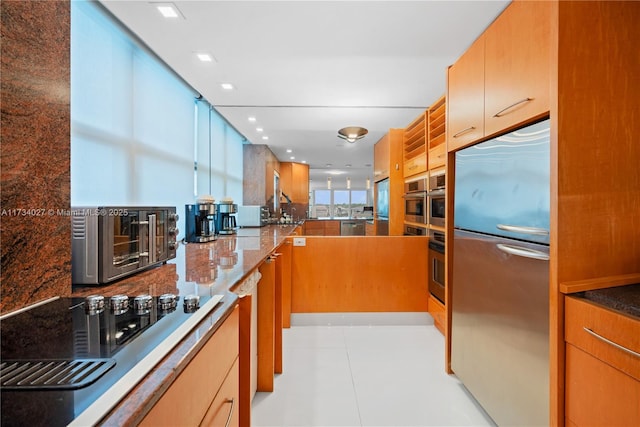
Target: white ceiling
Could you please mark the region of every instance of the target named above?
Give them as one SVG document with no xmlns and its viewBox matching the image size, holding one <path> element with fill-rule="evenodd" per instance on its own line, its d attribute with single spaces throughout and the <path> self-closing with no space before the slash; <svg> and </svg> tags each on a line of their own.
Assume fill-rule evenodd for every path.
<svg viewBox="0 0 640 427">
<path fill-rule="evenodd" d="M 446 68 L 458 58 L 507 5 L 508 1 L 258 1 L 173 1 L 184 18 L 164 19 L 155 8 L 158 1 L 101 0 L 102 4 L 121 21 L 222 114 L 251 143 L 268 145 L 280 161 L 307 161 L 313 185 L 325 185 L 328 172 L 341 173 L 345 179 L 333 177 L 333 188 L 346 187 L 346 176 L 351 177 L 353 188 L 363 188 L 367 177 L 372 177 L 373 145 L 391 128 L 403 128 L 445 92 Z M 366 137 L 352 144 L 338 138 L 337 130 L 347 126 L 362 126 L 370 131 Z M 216 57 L 213 63 L 200 62 L 194 53 L 207 52 Z M 227 92 L 220 87 L 221 82 L 231 82 L 236 88 Z M 256 117 L 257 123 L 249 123 L 248 116 Z M 256 132 L 256 127 L 263 127 L 263 133 Z"/>
</svg>

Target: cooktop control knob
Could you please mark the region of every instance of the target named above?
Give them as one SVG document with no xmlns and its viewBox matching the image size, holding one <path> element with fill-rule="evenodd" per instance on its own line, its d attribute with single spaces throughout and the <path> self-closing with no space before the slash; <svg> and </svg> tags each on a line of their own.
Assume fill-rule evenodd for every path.
<svg viewBox="0 0 640 427">
<path fill-rule="evenodd" d="M 196 311 L 199 307 L 199 299 L 200 299 L 198 295 L 191 294 L 184 297 L 184 312 L 187 313 L 191 313 Z"/>
<path fill-rule="evenodd" d="M 90 295 L 85 298 L 85 310 L 87 314 L 92 315 L 98 314 L 104 311 L 105 305 L 104 301 L 104 297 L 100 295 Z"/>
<path fill-rule="evenodd" d="M 158 297 L 158 305 L 161 310 L 166 311 L 171 311 L 176 308 L 177 304 L 178 297 L 174 294 L 167 293 L 169 294 L 164 294 Z"/>
<path fill-rule="evenodd" d="M 118 315 L 125 313 L 129 308 L 129 298 L 125 295 L 115 295 L 110 298 L 110 307 L 113 314 Z"/>
<path fill-rule="evenodd" d="M 134 310 L 136 314 L 141 315 L 148 314 L 152 308 L 153 304 L 153 300 L 151 296 L 147 294 L 143 294 L 135 297 L 133 303 Z"/>
</svg>

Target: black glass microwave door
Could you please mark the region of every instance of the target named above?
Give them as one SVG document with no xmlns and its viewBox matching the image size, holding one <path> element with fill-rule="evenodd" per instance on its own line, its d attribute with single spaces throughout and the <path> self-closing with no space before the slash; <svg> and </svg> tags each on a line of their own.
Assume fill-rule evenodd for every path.
<svg viewBox="0 0 640 427">
<path fill-rule="evenodd" d="M 140 224 L 138 212 L 129 212 L 128 216 L 114 216 L 109 218 L 112 226 L 113 234 L 112 250 L 113 252 L 113 266 L 117 268 L 125 267 L 131 264 L 138 264 L 140 256 Z"/>
</svg>

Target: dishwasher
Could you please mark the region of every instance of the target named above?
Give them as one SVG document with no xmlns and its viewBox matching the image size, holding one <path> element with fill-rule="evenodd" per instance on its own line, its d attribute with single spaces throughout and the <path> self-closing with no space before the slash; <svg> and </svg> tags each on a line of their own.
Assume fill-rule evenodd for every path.
<svg viewBox="0 0 640 427">
<path fill-rule="evenodd" d="M 342 220 L 340 228 L 340 236 L 365 236 L 365 222 L 361 220 L 360 221 L 354 220 Z"/>
</svg>

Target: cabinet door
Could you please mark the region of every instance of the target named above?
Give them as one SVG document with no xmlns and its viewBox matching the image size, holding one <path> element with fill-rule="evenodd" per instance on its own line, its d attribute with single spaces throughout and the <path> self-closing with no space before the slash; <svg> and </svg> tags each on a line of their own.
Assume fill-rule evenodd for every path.
<svg viewBox="0 0 640 427">
<path fill-rule="evenodd" d="M 640 426 L 640 382 L 594 357 L 588 353 L 572 345 L 566 344 L 566 411 L 565 415 L 568 425 L 585 426 Z"/>
<path fill-rule="evenodd" d="M 292 194 L 291 198 L 294 203 L 309 204 L 309 166 L 304 164 L 294 163 L 292 166 Z"/>
<path fill-rule="evenodd" d="M 340 221 L 328 220 L 326 221 L 325 222 L 325 231 L 324 235 L 327 236 L 340 236 L 341 232 L 340 227 Z"/>
<path fill-rule="evenodd" d="M 161 426 L 198 425 L 205 415 L 218 390 L 224 381 L 239 353 L 239 310 L 236 308 L 172 384 L 142 421 L 140 426 Z M 237 388 L 238 379 L 236 374 L 235 380 Z"/>
<path fill-rule="evenodd" d="M 374 146 L 374 181 L 378 181 L 389 177 L 390 156 L 390 152 L 389 135 L 387 134 L 379 140 Z"/>
<path fill-rule="evenodd" d="M 466 146 L 484 136 L 484 36 L 480 36 L 472 45 L 448 70 L 447 103 L 448 107 L 447 122 L 447 150 L 452 151 Z"/>
<path fill-rule="evenodd" d="M 552 2 L 518 1 L 510 4 L 507 8 L 485 32 L 485 135 L 489 136 L 537 116 L 541 116 L 549 111 L 551 25 L 551 12 Z"/>
<path fill-rule="evenodd" d="M 294 189 L 293 168 L 294 163 L 286 162 L 281 162 L 279 167 L 280 185 L 280 191 L 288 195 L 293 201 Z M 286 202 L 283 196 L 280 202 Z"/>
<path fill-rule="evenodd" d="M 235 427 L 239 426 L 239 409 L 238 405 L 239 397 L 239 388 L 238 384 L 239 372 L 238 358 L 234 364 L 217 394 L 200 425 L 208 427 Z"/>
</svg>

